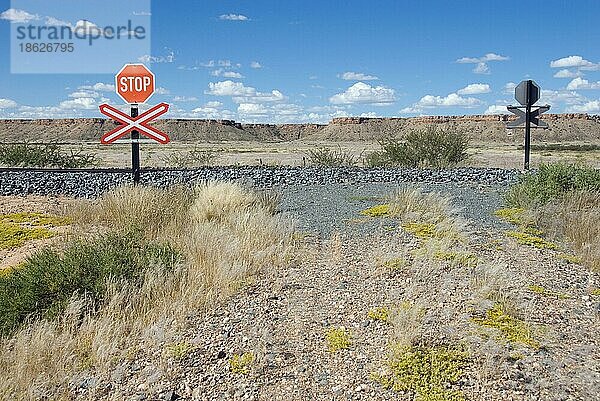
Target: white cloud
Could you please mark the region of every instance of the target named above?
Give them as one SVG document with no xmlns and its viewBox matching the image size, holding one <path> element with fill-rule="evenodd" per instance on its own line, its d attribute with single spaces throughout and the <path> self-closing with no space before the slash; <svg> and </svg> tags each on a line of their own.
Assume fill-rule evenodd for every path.
<svg viewBox="0 0 600 401">
<path fill-rule="evenodd" d="M 231 96 L 233 101 L 240 104 L 245 103 L 253 103 L 278 102 L 286 100 L 286 96 L 278 90 L 273 90 L 268 93 L 258 92 L 255 88 L 246 86 L 240 82 L 234 82 L 230 80 L 213 83 L 209 83 L 209 90 L 204 92 L 205 94 L 217 96 Z"/>
<path fill-rule="evenodd" d="M 509 82 L 505 84 L 504 89 L 504 93 L 509 94 L 514 94 L 514 91 L 518 84 L 517 84 L 513 82 Z"/>
<path fill-rule="evenodd" d="M 268 114 L 268 110 L 264 106 L 260 104 L 250 103 L 240 103 L 237 112 L 241 115 L 250 116 L 264 116 Z"/>
<path fill-rule="evenodd" d="M 338 77 L 344 80 L 366 81 L 373 80 L 379 80 L 378 76 L 368 75 L 363 73 L 351 72 L 345 72 L 339 75 L 338 76 Z"/>
<path fill-rule="evenodd" d="M 253 61 L 250 63 L 250 67 L 254 69 L 258 69 L 262 68 L 262 66 L 259 62 L 255 61 Z"/>
<path fill-rule="evenodd" d="M 396 101 L 394 89 L 389 88 L 382 86 L 373 87 L 362 82 L 358 82 L 348 88 L 345 92 L 336 94 L 329 99 L 330 103 L 335 104 L 361 104 L 388 105 Z"/>
<path fill-rule="evenodd" d="M 172 100 L 175 102 L 193 102 L 198 101 L 198 98 L 196 97 L 178 96 L 174 96 Z"/>
<path fill-rule="evenodd" d="M 424 112 L 422 111 L 424 110 L 417 107 L 411 106 L 409 107 L 408 107 L 401 109 L 399 113 L 402 114 L 416 114 Z"/>
<path fill-rule="evenodd" d="M 220 15 L 219 18 L 220 20 L 237 21 L 247 21 L 250 19 L 246 16 L 241 14 L 223 14 L 225 15 Z"/>
<path fill-rule="evenodd" d="M 193 109 L 190 116 L 192 117 L 210 119 L 215 119 L 232 120 L 236 118 L 235 113 L 229 110 L 221 110 L 216 107 L 211 107 L 208 103 L 203 107 Z"/>
<path fill-rule="evenodd" d="M 540 99 L 536 104 L 547 104 L 554 105 L 558 103 L 563 103 L 569 105 L 579 105 L 588 101 L 588 99 L 574 91 L 562 90 L 557 91 L 553 90 L 548 90 L 542 89 Z"/>
<path fill-rule="evenodd" d="M 64 21 L 53 17 L 47 16 L 45 18 L 45 24 L 49 26 L 65 26 L 72 27 L 72 24 L 69 22 Z"/>
<path fill-rule="evenodd" d="M 139 61 L 143 63 L 172 63 L 176 60 L 175 55 L 173 51 L 171 51 L 165 56 L 158 56 L 144 55 L 138 58 L 138 62 Z"/>
<path fill-rule="evenodd" d="M 163 87 L 157 87 L 155 90 L 155 94 L 162 95 L 166 95 L 170 94 L 170 91 L 167 89 Z"/>
<path fill-rule="evenodd" d="M 574 78 L 582 76 L 582 73 L 579 71 L 572 71 L 568 69 L 563 69 L 554 74 L 555 79 L 556 78 Z"/>
<path fill-rule="evenodd" d="M 0 14 L 0 19 L 6 20 L 12 23 L 26 23 L 30 21 L 39 20 L 41 16 L 37 15 L 31 14 L 24 10 L 18 9 L 10 8 L 1 13 Z"/>
<path fill-rule="evenodd" d="M 479 74 L 489 74 L 490 70 L 488 64 L 489 62 L 496 61 L 505 61 L 509 60 L 509 57 L 500 55 L 493 53 L 488 53 L 481 57 L 464 57 L 456 60 L 457 63 L 464 64 L 476 64 L 473 70 L 474 73 Z"/>
<path fill-rule="evenodd" d="M 217 101 L 208 101 L 205 106 L 207 107 L 214 108 L 218 108 L 222 106 L 223 104 L 221 102 Z"/>
<path fill-rule="evenodd" d="M 421 113 L 426 109 L 431 109 L 447 107 L 474 108 L 484 104 L 481 100 L 470 97 L 463 97 L 456 93 L 452 93 L 444 97 L 440 96 L 428 95 L 423 96 L 419 101 L 411 106 L 405 108 L 400 111 L 401 114 L 410 114 Z"/>
<path fill-rule="evenodd" d="M 242 66 L 238 63 L 234 63 L 230 60 L 209 60 L 208 62 L 200 63 L 200 66 L 208 68 L 220 67 L 231 68 L 238 68 Z"/>
<path fill-rule="evenodd" d="M 579 90 L 596 89 L 600 89 L 600 82 L 590 82 L 587 80 L 580 77 L 578 77 L 569 82 L 569 83 L 566 88 L 568 90 Z"/>
<path fill-rule="evenodd" d="M 85 85 L 78 87 L 78 89 L 91 90 L 103 92 L 115 92 L 115 85 L 113 84 L 101 83 L 100 82 L 93 85 Z"/>
<path fill-rule="evenodd" d="M 244 86 L 244 84 L 240 82 L 235 82 L 229 80 L 213 83 L 209 83 L 209 91 L 204 92 L 206 94 L 218 96 L 252 96 L 256 94 L 256 90 L 253 88 Z"/>
<path fill-rule="evenodd" d="M 0 98 L 0 109 L 14 108 L 17 107 L 17 103 L 13 100 L 9 99 Z"/>
<path fill-rule="evenodd" d="M 222 68 L 217 69 L 211 72 L 211 75 L 219 77 L 232 78 L 241 79 L 245 77 L 241 74 L 241 73 L 233 71 L 228 71 Z"/>
<path fill-rule="evenodd" d="M 281 102 L 287 100 L 287 97 L 281 92 L 277 90 L 273 90 L 269 93 L 265 93 L 257 92 L 253 96 L 249 96 L 233 97 L 232 100 L 237 103 L 254 103 L 277 102 Z"/>
<path fill-rule="evenodd" d="M 576 105 L 571 106 L 565 109 L 566 112 L 571 113 L 582 113 L 595 114 L 600 113 L 600 101 L 596 100 L 592 100 L 582 104 Z"/>
<path fill-rule="evenodd" d="M 71 100 L 62 101 L 58 106 L 62 109 L 84 109 L 88 110 L 97 108 L 99 105 L 95 99 L 90 97 L 78 97 L 80 98 L 75 98 Z"/>
<path fill-rule="evenodd" d="M 68 95 L 69 97 L 74 98 L 97 98 L 101 96 L 98 92 L 83 90 L 75 92 L 74 92 Z"/>
<path fill-rule="evenodd" d="M 72 29 L 77 35 L 82 36 L 88 36 L 86 35 L 95 36 L 103 36 L 103 30 L 95 24 L 90 21 L 86 20 L 78 20 L 75 25 Z M 72 26 L 68 23 L 67 24 L 68 26 Z"/>
<path fill-rule="evenodd" d="M 488 84 L 474 83 L 476 84 L 471 84 L 462 89 L 458 90 L 456 94 L 463 95 L 468 95 L 483 94 L 491 92 L 491 88 Z"/>
<path fill-rule="evenodd" d="M 509 60 L 509 57 L 504 56 L 493 53 L 487 53 L 487 54 L 481 57 L 475 58 L 469 57 L 465 57 L 461 58 L 456 61 L 457 63 L 470 64 L 476 64 L 481 62 L 498 61 L 505 61 Z"/>
<path fill-rule="evenodd" d="M 551 61 L 550 66 L 552 68 L 562 68 L 583 67 L 593 67 L 596 65 L 580 56 L 569 56 L 557 60 Z"/>
<path fill-rule="evenodd" d="M 451 93 L 445 97 L 429 95 L 423 97 L 417 102 L 416 106 L 423 108 L 451 107 L 459 107 L 470 108 L 479 106 L 483 103 L 479 99 L 467 97 L 462 97 L 456 93 Z"/>
<path fill-rule="evenodd" d="M 152 14 L 151 12 L 145 11 L 135 12 L 134 10 L 133 15 L 136 16 L 151 16 Z"/>
<path fill-rule="evenodd" d="M 510 113 L 507 109 L 507 105 L 491 105 L 485 110 L 484 114 L 489 115 L 491 115 L 510 114 Z"/>
<path fill-rule="evenodd" d="M 486 63 L 482 62 L 479 62 L 473 70 L 474 73 L 479 74 L 489 74 L 491 73 L 489 67 Z"/>
</svg>

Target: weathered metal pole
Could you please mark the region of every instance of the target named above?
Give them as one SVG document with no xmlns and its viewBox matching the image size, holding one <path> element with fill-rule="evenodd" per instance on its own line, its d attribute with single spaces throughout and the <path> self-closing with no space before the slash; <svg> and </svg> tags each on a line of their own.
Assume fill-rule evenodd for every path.
<svg viewBox="0 0 600 401">
<path fill-rule="evenodd" d="M 140 135 L 138 130 L 134 130 L 131 132 L 132 144 L 132 169 L 133 181 L 136 186 L 140 181 L 140 145 L 139 141 Z M 131 117 L 134 118 L 138 117 L 139 113 L 138 104 L 131 104 Z"/>
<path fill-rule="evenodd" d="M 527 84 L 527 98 L 526 105 L 525 128 L 525 152 L 524 169 L 529 171 L 530 165 L 530 156 L 531 134 L 531 118 L 532 98 L 531 94 L 532 90 L 532 81 L 528 79 Z"/>
</svg>

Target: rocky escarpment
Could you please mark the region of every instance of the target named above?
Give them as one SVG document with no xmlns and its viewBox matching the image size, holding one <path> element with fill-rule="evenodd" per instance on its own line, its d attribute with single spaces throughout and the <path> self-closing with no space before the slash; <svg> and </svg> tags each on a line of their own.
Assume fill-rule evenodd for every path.
<svg viewBox="0 0 600 401">
<path fill-rule="evenodd" d="M 277 142 L 303 139 L 307 140 L 346 141 L 370 141 L 388 137 L 401 137 L 412 130 L 423 129 L 433 124 L 443 129 L 459 130 L 465 132 L 473 141 L 480 142 L 490 141 L 507 143 L 520 142 L 522 137 L 521 130 L 506 130 L 506 122 L 515 118 L 507 115 L 464 115 L 462 116 L 431 116 L 404 118 L 377 118 L 351 117 L 335 118 L 328 125 L 314 124 L 244 124 L 231 120 L 165 119 L 157 121 L 154 125 L 159 129 L 169 133 L 174 141 L 190 142 L 243 141 Z M 33 141 L 44 142 L 97 141 L 102 135 L 115 127 L 115 122 L 107 119 L 88 118 L 81 119 L 0 120 L 0 142 L 14 142 Z M 547 130 L 534 130 L 534 139 L 548 141 L 600 141 L 600 117 L 583 114 L 549 114 L 542 117 L 551 127 Z"/>
<path fill-rule="evenodd" d="M 320 132 L 312 137 L 313 139 L 330 140 L 367 141 L 390 137 L 401 137 L 412 130 L 419 130 L 434 125 L 442 129 L 458 130 L 466 133 L 473 142 L 485 142 L 489 141 L 507 143 L 522 142 L 522 129 L 510 130 L 506 128 L 506 123 L 517 117 L 506 115 L 463 115 L 461 116 L 426 116 L 406 118 L 376 118 L 352 117 L 336 118 Z M 543 120 L 549 123 L 550 128 L 546 130 L 534 128 L 532 136 L 536 141 L 600 141 L 600 126 L 598 117 L 585 114 L 543 114 Z"/>
</svg>

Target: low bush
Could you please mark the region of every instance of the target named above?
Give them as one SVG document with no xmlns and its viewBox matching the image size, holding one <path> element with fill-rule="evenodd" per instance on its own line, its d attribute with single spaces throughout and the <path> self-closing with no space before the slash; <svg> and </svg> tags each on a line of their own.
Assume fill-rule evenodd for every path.
<svg viewBox="0 0 600 401">
<path fill-rule="evenodd" d="M 447 129 L 441 129 L 434 125 L 430 125 L 426 129 L 410 131 L 403 141 L 393 139 L 383 140 L 379 142 L 383 150 L 369 154 L 366 159 L 366 164 L 371 167 L 386 166 L 425 167 L 437 168 L 452 167 L 467 159 L 468 138 L 463 132 Z"/>
<path fill-rule="evenodd" d="M 592 191 L 600 191 L 600 170 L 588 167 L 564 164 L 542 164 L 538 170 L 533 172 L 521 175 L 518 183 L 511 187 L 506 196 L 507 203 L 512 207 L 525 208 L 543 205 L 562 196 L 566 193 L 579 190 Z"/>
<path fill-rule="evenodd" d="M 140 284 L 146 270 L 153 266 L 172 267 L 179 258 L 178 254 L 171 246 L 145 242 L 139 233 L 130 231 L 120 234 L 110 234 L 94 240 L 76 242 L 68 246 L 62 254 L 55 250 L 47 249 L 37 252 L 9 274 L 0 277 L 0 333 L 7 334 L 18 328 L 28 317 L 39 317 L 52 318 L 61 315 L 73 295 L 85 297 L 91 307 L 102 304 L 107 288 L 107 280 L 136 282 Z"/>
<path fill-rule="evenodd" d="M 338 149 L 326 148 L 311 149 L 307 151 L 308 160 L 310 164 L 323 167 L 350 167 L 355 166 L 359 163 L 360 157 L 355 156 L 347 150 L 343 150 L 339 145 Z"/>
<path fill-rule="evenodd" d="M 70 150 L 68 153 L 61 150 L 60 146 L 56 144 L 33 144 L 26 143 L 22 144 L 0 144 L 0 163 L 9 167 L 66 168 L 80 168 L 92 166 L 97 162 L 96 157 L 92 154 L 84 153 L 81 149 L 77 151 Z"/>
</svg>

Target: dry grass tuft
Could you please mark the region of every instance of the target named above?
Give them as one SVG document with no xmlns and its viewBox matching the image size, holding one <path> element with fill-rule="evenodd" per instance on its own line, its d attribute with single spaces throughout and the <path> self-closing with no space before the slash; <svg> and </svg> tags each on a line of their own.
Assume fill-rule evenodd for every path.
<svg viewBox="0 0 600 401">
<path fill-rule="evenodd" d="M 81 206 L 74 212 L 76 220 L 100 224 L 110 228 L 123 228 L 134 224 L 149 237 L 162 239 L 179 248 L 186 260 L 167 275 L 159 269 L 149 269 L 140 287 L 121 282 L 117 285 L 109 284 L 105 304 L 95 313 L 83 310 L 84 300 L 74 297 L 63 316 L 56 321 L 36 320 L 10 338 L 3 338 L 0 343 L 0 399 L 28 399 L 33 398 L 68 399 L 70 383 L 84 371 L 92 371 L 96 377 L 105 374 L 132 353 L 167 343 L 177 343 L 177 330 L 185 326 L 187 317 L 209 307 L 235 290 L 238 283 L 265 267 L 283 264 L 289 251 L 293 229 L 290 222 L 272 214 L 273 207 L 259 196 L 234 184 L 206 184 L 192 191 L 179 188 L 165 190 L 141 187 L 124 187 L 109 193 L 96 202 Z"/>
<path fill-rule="evenodd" d="M 597 244 L 600 236 L 600 226 L 598 222 L 600 218 L 600 192 L 586 191 L 578 191 L 565 194 L 561 199 L 550 202 L 531 211 L 536 224 L 542 228 L 548 237 L 564 239 L 572 248 L 582 264 L 594 271 L 600 271 L 600 248 Z"/>
</svg>

